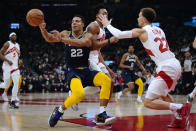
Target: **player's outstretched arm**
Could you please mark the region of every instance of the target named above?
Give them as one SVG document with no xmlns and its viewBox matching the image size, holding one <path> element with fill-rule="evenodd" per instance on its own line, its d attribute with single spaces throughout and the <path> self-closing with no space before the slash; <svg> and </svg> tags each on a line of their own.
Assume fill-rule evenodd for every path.
<svg viewBox="0 0 196 131">
<path fill-rule="evenodd" d="M 39 25 L 41 33 L 44 39 L 48 42 L 59 42 L 59 38 L 55 37 L 55 36 L 52 31 L 50 34 L 46 29 L 46 23 L 42 23 Z"/>
<path fill-rule="evenodd" d="M 0 59 L 4 61 L 8 62 L 9 66 L 10 65 L 14 64 L 4 56 L 4 54 L 9 47 L 9 43 L 7 41 L 3 46 L 0 51 Z"/>
<path fill-rule="evenodd" d="M 108 20 L 108 18 L 103 16 L 104 15 L 100 15 L 98 16 L 103 25 L 107 27 L 106 28 L 110 31 L 111 34 L 120 39 L 131 38 L 135 38 L 139 37 L 139 39 L 142 35 L 142 34 L 146 32 L 144 29 L 137 28 L 130 30 L 126 31 L 122 31 L 116 28 L 111 25 L 111 20 Z"/>
<path fill-rule="evenodd" d="M 193 46 L 196 50 L 196 35 L 193 43 Z"/>
</svg>

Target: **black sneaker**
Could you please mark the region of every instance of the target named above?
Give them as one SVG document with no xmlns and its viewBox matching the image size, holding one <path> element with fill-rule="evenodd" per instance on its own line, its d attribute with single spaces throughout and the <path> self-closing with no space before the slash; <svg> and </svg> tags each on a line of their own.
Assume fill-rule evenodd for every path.
<svg viewBox="0 0 196 131">
<path fill-rule="evenodd" d="M 12 109 L 18 109 L 20 107 L 15 104 L 15 101 L 11 101 L 9 108 Z"/>
<path fill-rule="evenodd" d="M 108 116 L 106 112 L 104 110 L 104 112 L 97 115 L 95 117 L 94 123 L 97 125 L 111 125 L 116 119 L 116 117 L 112 117 Z"/>
<path fill-rule="evenodd" d="M 188 103 L 192 103 L 193 99 L 193 98 L 190 97 L 190 94 L 188 94 L 187 97 L 187 101 Z"/>
<path fill-rule="evenodd" d="M 60 118 L 60 117 L 64 114 L 58 111 L 59 107 L 55 107 L 49 118 L 48 123 L 50 127 L 54 127 L 57 123 Z"/>
</svg>

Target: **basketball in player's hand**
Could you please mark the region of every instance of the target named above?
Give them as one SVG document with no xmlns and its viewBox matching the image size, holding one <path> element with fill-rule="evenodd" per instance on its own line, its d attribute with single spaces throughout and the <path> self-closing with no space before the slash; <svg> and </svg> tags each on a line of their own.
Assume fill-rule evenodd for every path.
<svg viewBox="0 0 196 131">
<path fill-rule="evenodd" d="M 26 16 L 26 21 L 30 24 L 28 25 L 34 26 L 38 26 L 42 23 L 44 22 L 44 15 L 42 11 L 38 9 L 32 9 L 30 10 L 29 10 Z"/>
</svg>

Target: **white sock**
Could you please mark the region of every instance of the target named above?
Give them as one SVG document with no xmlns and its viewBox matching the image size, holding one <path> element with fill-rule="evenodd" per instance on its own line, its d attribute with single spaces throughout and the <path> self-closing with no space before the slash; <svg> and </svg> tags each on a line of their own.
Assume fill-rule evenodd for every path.
<svg viewBox="0 0 196 131">
<path fill-rule="evenodd" d="M 174 112 L 178 111 L 177 110 L 182 108 L 183 104 L 170 103 L 170 110 Z"/>
<path fill-rule="evenodd" d="M 102 113 L 107 110 L 105 108 L 107 107 L 104 106 L 100 106 L 100 113 Z"/>
<path fill-rule="evenodd" d="M 136 98 L 141 100 L 141 96 L 139 96 Z"/>
<path fill-rule="evenodd" d="M 62 106 L 60 106 L 58 110 L 60 113 L 64 113 L 64 109 L 63 111 Z"/>
</svg>

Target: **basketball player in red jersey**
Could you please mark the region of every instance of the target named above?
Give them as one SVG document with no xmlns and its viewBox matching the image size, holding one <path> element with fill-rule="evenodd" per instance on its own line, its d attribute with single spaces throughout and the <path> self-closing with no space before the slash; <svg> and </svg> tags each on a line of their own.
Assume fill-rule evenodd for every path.
<svg viewBox="0 0 196 131">
<path fill-rule="evenodd" d="M 138 26 L 141 28 L 137 28 L 127 31 L 121 31 L 109 24 L 112 22 L 105 17 L 100 15 L 99 17 L 102 22 L 113 35 L 121 39 L 126 38 L 139 38 L 145 49 L 153 61 L 156 63 L 157 67 L 156 71 L 157 73 L 155 77 L 150 84 L 147 92 L 145 98 L 144 103 L 145 107 L 152 109 L 161 110 L 170 110 L 175 114 L 175 118 L 172 122 L 168 127 L 175 128 L 185 128 L 188 122 L 190 113 L 190 108 L 191 104 L 189 103 L 179 104 L 175 103 L 172 97 L 168 93 L 172 90 L 174 90 L 177 82 L 181 75 L 181 67 L 180 62 L 176 59 L 174 54 L 170 50 L 168 44 L 166 40 L 165 34 L 161 28 L 152 25 L 152 23 L 156 17 L 156 13 L 154 9 L 150 8 L 144 8 L 140 10 L 138 20 Z"/>
</svg>

